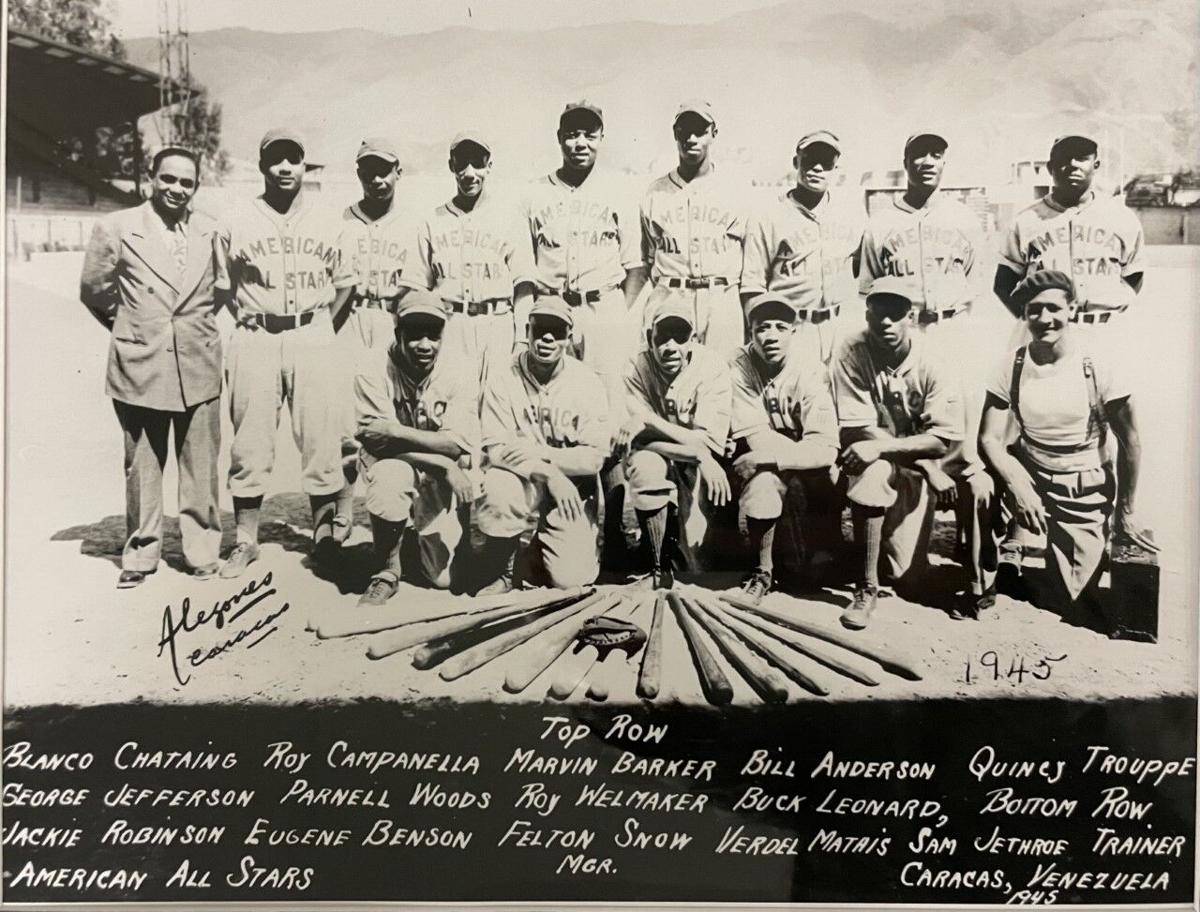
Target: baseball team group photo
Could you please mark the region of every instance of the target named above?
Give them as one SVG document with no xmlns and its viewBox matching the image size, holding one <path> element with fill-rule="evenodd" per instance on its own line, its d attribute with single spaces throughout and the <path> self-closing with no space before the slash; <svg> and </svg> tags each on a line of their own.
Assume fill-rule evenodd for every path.
<svg viewBox="0 0 1200 912">
<path fill-rule="evenodd" d="M 73 666 L 57 683 L 17 685 L 18 699 L 66 701 L 88 679 L 108 698 L 289 699 L 365 696 L 741 703 L 1022 693 L 1083 698 L 1187 690 L 1194 654 L 1194 376 L 1196 248 L 1187 245 L 1187 207 L 1139 208 L 1114 165 L 1126 168 L 1123 134 L 1086 112 L 1059 114 L 1006 200 L 967 181 L 970 122 L 915 106 L 903 132 L 867 151 L 836 119 L 806 114 L 803 96 L 777 109 L 793 135 L 770 180 L 746 179 L 721 130 L 739 112 L 703 95 L 678 94 L 645 145 L 654 171 L 610 167 L 605 146 L 627 120 L 624 98 L 590 88 L 546 102 L 558 115 L 496 133 L 464 109 L 456 135 L 417 137 L 440 148 L 441 169 L 411 167 L 412 139 L 383 131 L 363 110 L 341 181 L 323 178 L 327 151 L 283 115 L 263 124 L 236 182 L 183 130 L 147 141 L 132 201 L 80 223 L 77 251 L 9 255 L 9 524 L 19 539 L 23 510 L 51 534 L 21 537 L 8 559 L 24 604 L 8 601 L 14 663 Z M 533 178 L 510 161 L 532 148 L 553 166 Z M 887 181 L 845 165 L 870 159 L 888 162 Z M 33 381 L 54 377 L 48 389 L 16 408 Z M 69 344 L 43 344 L 50 327 L 64 327 Z M 1178 210 L 1180 243 L 1162 225 Z M 68 461 L 45 454 L 82 445 Z"/>
</svg>

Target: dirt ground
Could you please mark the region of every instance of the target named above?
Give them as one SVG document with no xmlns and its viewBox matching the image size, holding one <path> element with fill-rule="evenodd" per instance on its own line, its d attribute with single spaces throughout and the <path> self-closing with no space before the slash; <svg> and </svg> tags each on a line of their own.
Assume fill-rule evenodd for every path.
<svg viewBox="0 0 1200 912">
<path fill-rule="evenodd" d="M 11 263 L 7 291 L 7 451 L 4 694 L 6 705 L 151 701 L 291 701 L 372 697 L 543 700 L 549 684 L 577 661 L 566 656 L 518 696 L 500 688 L 508 671 L 525 665 L 539 646 L 536 638 L 459 680 L 444 681 L 435 670 L 415 670 L 409 651 L 376 661 L 366 659 L 366 636 L 319 640 L 309 627 L 355 613 L 357 594 L 347 585 L 315 577 L 306 560 L 309 530 L 307 500 L 297 492 L 298 462 L 286 419 L 281 430 L 280 458 L 263 521 L 263 558 L 242 581 L 193 582 L 179 564 L 173 468 L 167 476 L 167 563 L 138 590 L 114 590 L 124 529 L 120 433 L 102 386 L 107 338 L 75 298 L 81 254 L 56 254 L 31 263 Z M 1161 544 L 1160 640 L 1156 645 L 1112 641 L 1006 596 L 980 623 L 954 622 L 942 611 L 892 598 L 882 602 L 876 619 L 858 640 L 912 656 L 926 668 L 923 681 L 903 680 L 845 652 L 837 653 L 878 677 L 875 687 L 818 668 L 834 700 L 946 696 L 1066 696 L 1085 700 L 1195 692 L 1197 627 L 1197 464 L 1200 314 L 1200 248 L 1155 248 L 1138 309 L 1144 334 L 1122 340 L 1132 362 L 1143 366 L 1136 383 L 1144 452 L 1142 510 Z M 678 625 L 669 619 L 665 627 L 662 702 L 705 699 Z M 773 593 L 764 605 L 833 630 L 847 593 L 829 590 L 810 600 Z M 257 593 L 276 590 L 227 627 L 198 618 L 270 573 Z M 451 596 L 406 586 L 395 600 L 396 612 L 416 617 L 448 612 L 457 604 Z M 183 686 L 160 644 L 167 608 L 177 617 L 187 597 L 193 629 L 176 635 Z M 205 652 L 275 612 L 277 629 L 258 642 L 266 623 L 198 667 L 187 667 L 191 650 Z M 613 701 L 634 700 L 635 666 L 607 668 Z M 351 540 L 351 561 L 363 562 L 369 550 L 369 531 L 359 524 Z M 736 703 L 759 699 L 740 677 L 730 673 Z M 233 537 L 228 492 L 222 500 L 228 549 Z M 636 621 L 648 623 L 650 603 L 638 592 Z M 789 700 L 819 699 L 789 682 Z M 995 338 L 1004 338 L 1003 314 L 995 315 Z M 230 430 L 226 419 L 223 467 L 227 466 Z M 585 684 L 570 699 L 584 699 Z"/>
</svg>

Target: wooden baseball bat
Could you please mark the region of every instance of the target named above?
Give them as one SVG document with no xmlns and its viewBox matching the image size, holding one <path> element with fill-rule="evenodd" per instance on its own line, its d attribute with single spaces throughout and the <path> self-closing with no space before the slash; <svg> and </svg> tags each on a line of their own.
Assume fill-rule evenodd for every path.
<svg viewBox="0 0 1200 912">
<path fill-rule="evenodd" d="M 637 694 L 644 699 L 655 700 L 660 692 L 663 630 L 663 618 L 666 606 L 665 593 L 660 591 L 656 594 L 652 618 L 638 679 Z"/>
<path fill-rule="evenodd" d="M 589 675 L 589 687 L 586 695 L 590 700 L 601 701 L 607 700 L 613 689 L 615 683 L 620 680 L 620 672 L 632 656 L 624 649 L 617 647 L 609 650 L 607 655 L 593 666 Z M 631 600 L 630 620 L 636 624 L 648 601 L 644 594 L 642 597 Z M 623 605 L 618 611 L 624 611 Z"/>
<path fill-rule="evenodd" d="M 532 655 L 527 654 L 521 666 L 513 669 L 508 673 L 504 685 L 505 690 L 512 693 L 520 693 L 554 663 L 574 642 L 583 622 L 568 625 L 547 635 Z M 600 610 L 589 613 L 588 617 L 610 612 L 616 603 L 616 597 L 611 595 L 601 603 L 596 603 Z"/>
<path fill-rule="evenodd" d="M 421 646 L 413 652 L 412 663 L 414 668 L 425 670 L 438 664 L 451 656 L 462 652 L 478 643 L 521 626 L 528 624 L 563 606 L 555 603 L 483 625 L 479 625 L 458 633 L 435 639 Z"/>
<path fill-rule="evenodd" d="M 684 597 L 680 600 L 691 615 L 713 638 L 731 665 L 766 703 L 784 703 L 788 696 L 788 687 L 783 677 L 760 657 L 754 654 L 731 633 L 732 628 L 720 622 L 716 614 L 708 611 L 691 599 Z"/>
<path fill-rule="evenodd" d="M 810 639 L 750 614 L 718 599 L 703 600 L 704 606 L 751 628 L 757 632 L 789 647 L 841 674 L 867 686 L 877 686 L 880 681 L 866 670 L 847 661 Z M 789 671 L 788 667 L 780 666 L 785 673 Z"/>
<path fill-rule="evenodd" d="M 595 663 L 599 655 L 598 647 L 587 643 L 570 655 L 559 671 L 557 677 L 552 681 L 547 694 L 557 700 L 566 700 L 571 696 L 585 678 Z M 619 593 L 614 593 L 611 612 L 625 614 L 629 607 L 621 598 Z"/>
<path fill-rule="evenodd" d="M 591 591 L 589 587 L 580 587 L 572 590 L 553 590 L 539 595 L 537 599 L 475 612 L 470 612 L 432 621 L 428 624 L 418 621 L 393 630 L 384 631 L 373 635 L 367 650 L 368 657 L 374 659 L 382 658 L 424 642 L 450 635 L 539 607 L 546 607 L 556 603 L 563 604 L 583 598 Z"/>
<path fill-rule="evenodd" d="M 734 689 L 709 649 L 702 640 L 696 624 L 689 616 L 678 595 L 674 590 L 667 590 L 666 595 L 690 650 L 703 688 L 709 701 L 717 706 L 731 703 Z"/>
<path fill-rule="evenodd" d="M 738 595 L 730 593 L 718 593 L 719 597 L 730 604 L 794 631 L 824 640 L 875 661 L 890 673 L 911 680 L 922 680 L 924 672 L 923 663 L 916 659 L 883 647 L 869 645 L 851 634 L 845 634 L 812 624 L 752 603 Z"/>
<path fill-rule="evenodd" d="M 439 676 L 446 681 L 454 680 L 480 667 L 544 631 L 565 620 L 574 617 L 605 596 L 600 593 L 594 593 L 581 601 L 575 600 L 550 612 L 533 622 L 487 640 L 446 661 L 439 672 Z"/>
<path fill-rule="evenodd" d="M 750 627 L 744 619 L 723 611 L 715 600 L 697 600 L 698 604 L 721 619 L 742 640 L 804 689 L 818 696 L 827 696 L 830 692 L 829 686 L 822 674 L 822 670 L 804 657 L 790 655 L 778 645 Z"/>
<path fill-rule="evenodd" d="M 374 633 L 399 627 L 435 621 L 458 616 L 474 615 L 494 609 L 525 604 L 533 607 L 547 595 L 541 590 L 534 589 L 474 598 L 455 598 L 444 610 L 428 616 L 414 618 L 411 606 L 406 599 L 396 599 L 387 605 L 349 611 L 339 609 L 319 618 L 312 628 L 319 639 L 335 638 Z"/>
</svg>

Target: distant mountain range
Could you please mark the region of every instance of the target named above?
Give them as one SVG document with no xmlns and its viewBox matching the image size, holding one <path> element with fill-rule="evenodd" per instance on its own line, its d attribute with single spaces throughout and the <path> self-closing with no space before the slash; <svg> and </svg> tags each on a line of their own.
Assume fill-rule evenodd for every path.
<svg viewBox="0 0 1200 912">
<path fill-rule="evenodd" d="M 443 170 L 450 136 L 469 126 L 493 136 L 498 165 L 513 175 L 534 174 L 556 164 L 555 120 L 565 102 L 585 95 L 606 109 L 605 156 L 610 165 L 639 174 L 664 167 L 672 160 L 671 119 L 677 103 L 691 95 L 709 99 L 718 113 L 721 157 L 764 181 L 787 174 L 794 140 L 814 128 L 833 129 L 847 145 L 842 162 L 850 172 L 898 167 L 903 137 L 917 129 L 938 128 L 952 141 L 952 173 L 966 179 L 1002 180 L 1013 160 L 1044 157 L 1053 136 L 1068 130 L 1094 131 L 1112 172 L 1163 169 L 1200 158 L 1166 121 L 1173 111 L 1197 111 L 1197 61 L 1200 7 L 1194 0 L 971 0 L 967 2 L 792 0 L 709 24 L 672 26 L 641 22 L 529 32 L 478 31 L 458 28 L 402 37 L 352 30 L 278 35 L 233 28 L 191 35 L 192 72 L 225 107 L 224 144 L 235 158 L 254 160 L 259 136 L 271 125 L 290 124 L 309 136 L 310 158 L 347 172 L 361 137 L 375 132 L 394 135 L 412 172 Z M 128 42 L 131 61 L 155 68 L 158 54 L 152 38 Z"/>
</svg>

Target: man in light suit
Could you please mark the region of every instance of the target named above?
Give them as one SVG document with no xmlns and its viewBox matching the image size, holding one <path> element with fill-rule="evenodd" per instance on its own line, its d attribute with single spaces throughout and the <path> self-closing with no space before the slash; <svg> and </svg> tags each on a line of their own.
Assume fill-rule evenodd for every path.
<svg viewBox="0 0 1200 912">
<path fill-rule="evenodd" d="M 218 456 L 220 440 L 221 345 L 214 313 L 213 220 L 189 209 L 198 184 L 198 160 L 190 150 L 167 146 L 152 159 L 152 198 L 140 206 L 107 215 L 96 225 L 85 258 L 81 281 L 81 300 L 111 333 L 106 386 L 124 435 L 127 534 L 117 588 L 134 588 L 157 569 L 162 544 L 162 478 L 172 427 L 179 472 L 179 519 L 184 560 L 197 580 L 216 575 L 221 532 L 218 499 Z"/>
</svg>

